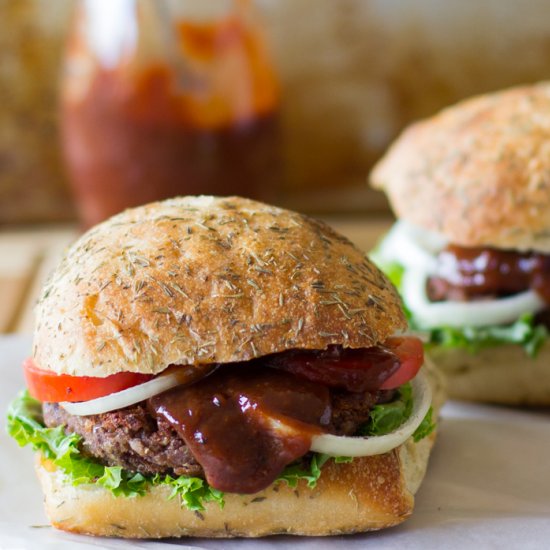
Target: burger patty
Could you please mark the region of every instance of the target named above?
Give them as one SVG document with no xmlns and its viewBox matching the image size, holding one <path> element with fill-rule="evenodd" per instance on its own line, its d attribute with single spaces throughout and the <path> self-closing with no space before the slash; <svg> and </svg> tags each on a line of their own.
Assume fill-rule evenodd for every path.
<svg viewBox="0 0 550 550">
<path fill-rule="evenodd" d="M 450 244 L 437 255 L 438 275 L 429 278 L 427 289 L 428 295 L 431 301 L 451 300 L 456 301 L 466 301 L 507 297 L 531 289 L 536 290 L 543 299 L 550 304 L 550 256 L 532 251 L 523 252 L 485 247 L 461 247 Z"/>
<path fill-rule="evenodd" d="M 43 403 L 44 423 L 49 427 L 64 425 L 66 434 L 77 433 L 82 437 L 83 452 L 98 459 L 103 463 L 110 466 L 121 466 L 127 470 L 144 474 L 169 474 L 195 476 L 202 476 L 202 469 L 178 434 L 166 420 L 158 419 L 149 413 L 146 404 L 142 402 L 133 406 L 97 415 L 77 416 L 67 413 L 60 405 L 53 403 Z"/>
<path fill-rule="evenodd" d="M 128 471 L 146 474 L 165 474 L 204 477 L 203 469 L 195 459 L 183 440 L 167 421 L 150 413 L 145 402 L 130 407 L 102 414 L 86 416 L 76 416 L 68 414 L 60 405 L 53 403 L 44 403 L 43 408 L 44 423 L 49 427 L 64 425 L 66 433 L 77 433 L 83 438 L 82 449 L 84 454 L 98 458 L 104 465 L 121 466 Z M 331 389 L 332 417 L 330 431 L 340 435 L 352 435 L 368 420 L 370 411 L 376 403 L 385 402 L 393 397 L 394 391 L 352 393 Z"/>
</svg>

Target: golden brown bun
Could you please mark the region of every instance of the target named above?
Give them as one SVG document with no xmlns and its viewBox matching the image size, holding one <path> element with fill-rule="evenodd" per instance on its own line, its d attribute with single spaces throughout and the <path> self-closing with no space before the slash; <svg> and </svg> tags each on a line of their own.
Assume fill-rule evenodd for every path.
<svg viewBox="0 0 550 550">
<path fill-rule="evenodd" d="M 126 211 L 93 228 L 73 245 L 47 284 L 37 307 L 34 356 L 39 367 L 60 373 L 103 377 L 121 371 L 158 373 L 171 364 L 198 364 L 240 361 L 293 348 L 322 349 L 333 343 L 353 348 L 373 346 L 406 326 L 399 297 L 389 282 L 350 242 L 323 223 L 298 214 L 242 198 L 182 197 Z"/>
<path fill-rule="evenodd" d="M 320 536 L 368 531 L 393 526 L 405 520 L 413 512 L 414 498 L 426 472 L 430 451 L 435 440 L 435 432 L 415 444 L 411 437 L 401 446 L 386 454 L 354 459 L 352 463 L 336 464 L 331 460 L 324 465 L 316 489 L 309 489 L 303 480 L 295 490 L 282 482 L 273 484 L 262 492 L 252 495 L 226 494 L 223 511 L 216 503 L 206 503 L 204 512 L 196 513 L 181 507 L 177 499 L 168 500 L 169 489 L 157 486 L 144 496 L 134 498 L 114 497 L 106 489 L 89 485 L 72 486 L 65 483 L 62 475 L 48 460 L 38 457 L 37 471 L 45 496 L 46 512 L 52 524 L 59 529 L 93 535 L 132 538 L 156 538 L 190 536 L 213 537 L 255 537 L 276 534 L 287 534 Z M 440 372 L 428 361 L 423 368 L 432 388 L 432 402 L 435 419 L 446 397 L 444 382 Z"/>
<path fill-rule="evenodd" d="M 434 117 L 409 126 L 371 173 L 372 186 L 385 190 L 398 217 L 443 235 L 452 243 L 464 246 L 489 246 L 550 252 L 550 83 L 516 88 L 467 100 L 445 110 Z"/>
<path fill-rule="evenodd" d="M 450 398 L 472 401 L 514 405 L 550 406 L 550 343 L 546 342 L 535 358 L 528 357 L 521 346 L 509 344 L 490 347 L 473 354 L 463 349 L 434 348 L 428 354 L 447 377 L 447 390 Z"/>
<path fill-rule="evenodd" d="M 188 536 L 228 537 L 233 536 L 257 537 L 274 534 L 321 535 L 350 533 L 385 528 L 400 523 L 412 513 L 414 501 L 412 488 L 416 490 L 425 471 L 434 435 L 416 444 L 411 442 L 385 455 L 361 458 L 345 464 L 326 463 L 316 489 L 310 489 L 302 481 L 295 490 L 282 483 L 276 483 L 260 493 L 249 495 L 226 494 L 224 508 L 220 509 L 217 503 L 206 503 L 204 512 L 196 513 L 181 507 L 178 499 L 168 500 L 170 489 L 156 486 L 143 497 L 130 498 L 114 497 L 105 489 L 92 486 L 73 486 L 63 483 L 63 477 L 45 461 L 41 461 L 37 469 L 45 496 L 46 511 L 52 524 L 59 529 L 85 534 L 134 538 L 154 538 Z"/>
</svg>

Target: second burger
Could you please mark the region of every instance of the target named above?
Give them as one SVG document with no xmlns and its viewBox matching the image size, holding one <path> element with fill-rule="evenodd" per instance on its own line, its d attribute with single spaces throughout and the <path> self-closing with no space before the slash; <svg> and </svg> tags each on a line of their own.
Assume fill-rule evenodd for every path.
<svg viewBox="0 0 550 550">
<path fill-rule="evenodd" d="M 512 89 L 468 100 L 408 128 L 372 172 L 372 185 L 385 190 L 399 220 L 372 256 L 399 287 L 414 328 L 426 332 L 430 342 L 429 353 L 449 377 L 450 397 L 507 404 L 550 405 L 550 342 L 548 338 L 550 322 L 550 83 Z"/>
</svg>

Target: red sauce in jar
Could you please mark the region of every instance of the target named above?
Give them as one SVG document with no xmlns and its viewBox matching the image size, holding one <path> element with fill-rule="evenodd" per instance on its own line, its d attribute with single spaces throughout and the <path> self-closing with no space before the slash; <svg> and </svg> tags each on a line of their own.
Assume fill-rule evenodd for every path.
<svg viewBox="0 0 550 550">
<path fill-rule="evenodd" d="M 85 74 L 66 75 L 62 99 L 62 123 L 64 150 L 69 174 L 84 225 L 90 226 L 125 208 L 177 195 L 192 194 L 242 195 L 270 200 L 277 188 L 279 171 L 277 114 L 278 94 L 276 80 L 261 37 L 255 29 L 238 19 L 230 17 L 213 24 L 182 23 L 178 27 L 181 57 L 194 77 L 190 81 L 182 80 L 177 67 L 159 59 L 144 63 L 126 59 L 114 68 L 105 68 L 91 61 L 93 55 L 82 37 L 77 36 L 69 45 L 69 62 L 72 54 L 77 61 L 87 58 L 88 62 L 77 65 Z"/>
<path fill-rule="evenodd" d="M 505 296 L 524 291 L 530 288 L 534 289 L 550 305 L 550 256 L 531 251 L 523 252 L 490 248 L 467 248 L 450 245 L 438 255 L 438 275 L 430 278 L 428 285 L 430 297 L 434 301 L 446 299 L 467 300 L 491 296 Z"/>
</svg>

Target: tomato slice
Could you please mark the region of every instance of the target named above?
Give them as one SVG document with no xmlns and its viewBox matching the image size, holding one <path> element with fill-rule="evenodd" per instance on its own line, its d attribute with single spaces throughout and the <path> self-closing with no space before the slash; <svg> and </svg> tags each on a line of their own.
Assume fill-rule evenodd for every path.
<svg viewBox="0 0 550 550">
<path fill-rule="evenodd" d="M 395 337 L 387 340 L 383 346 L 361 349 L 344 349 L 335 345 L 323 351 L 297 350 L 274 355 L 264 359 L 268 366 L 278 368 L 329 386 L 346 388 L 349 392 L 374 391 L 381 389 L 394 389 L 411 380 L 423 364 L 423 346 L 419 339 L 412 337 Z M 31 357 L 23 363 L 24 373 L 30 394 L 37 399 L 44 402 L 74 402 L 85 401 L 105 396 L 144 383 L 155 376 L 138 373 L 124 372 L 101 378 L 97 377 L 60 375 L 39 368 Z"/>
<path fill-rule="evenodd" d="M 43 402 L 59 402 L 63 401 L 74 402 L 85 401 L 105 396 L 145 382 L 153 378 L 155 376 L 138 373 L 123 372 L 101 378 L 84 376 L 59 375 L 47 370 L 40 369 L 35 363 L 33 359 L 29 358 L 23 362 L 24 373 L 30 395 Z"/>
<path fill-rule="evenodd" d="M 384 345 L 400 358 L 400 368 L 387 379 L 386 379 L 379 389 L 393 389 L 398 387 L 413 379 L 421 367 L 424 361 L 423 345 L 420 339 L 413 337 L 395 337 L 387 340 Z"/>
<path fill-rule="evenodd" d="M 389 338 L 383 345 L 359 349 L 353 349 L 331 346 L 326 350 L 321 351 L 309 350 L 296 350 L 273 355 L 264 359 L 268 366 L 287 371 L 306 379 L 333 387 L 343 388 L 352 392 L 376 391 L 380 389 L 393 389 L 412 379 L 423 363 L 423 349 L 421 340 L 413 337 Z"/>
</svg>

